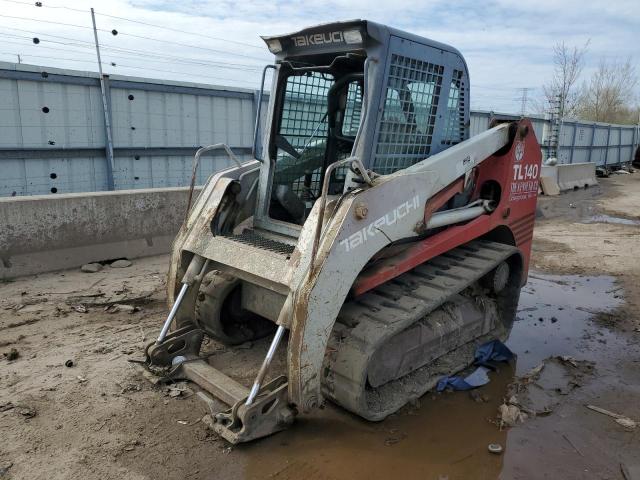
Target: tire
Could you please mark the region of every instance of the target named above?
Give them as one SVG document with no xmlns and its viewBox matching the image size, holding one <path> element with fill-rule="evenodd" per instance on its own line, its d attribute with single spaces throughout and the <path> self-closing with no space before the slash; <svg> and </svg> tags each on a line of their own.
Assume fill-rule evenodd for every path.
<svg viewBox="0 0 640 480">
<path fill-rule="evenodd" d="M 236 345 L 259 339 L 275 331 L 276 325 L 266 318 L 242 308 L 241 303 L 241 293 L 242 284 L 240 280 L 230 275 L 217 271 L 212 271 L 207 274 L 202 282 L 196 303 L 195 312 L 196 323 L 207 335 L 228 345 Z"/>
</svg>

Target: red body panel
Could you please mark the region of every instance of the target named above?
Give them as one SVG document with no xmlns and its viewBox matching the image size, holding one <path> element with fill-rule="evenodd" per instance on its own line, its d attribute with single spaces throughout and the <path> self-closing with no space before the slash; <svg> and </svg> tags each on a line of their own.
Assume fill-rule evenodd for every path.
<svg viewBox="0 0 640 480">
<path fill-rule="evenodd" d="M 481 186 L 487 181 L 492 180 L 500 185 L 501 193 L 500 200 L 495 210 L 490 214 L 478 217 L 462 225 L 452 226 L 436 234 L 414 244 L 398 254 L 377 263 L 360 274 L 352 288 L 352 294 L 357 296 L 439 255 L 501 227 L 504 231 L 502 237 L 505 241 L 518 247 L 522 254 L 524 262 L 522 284 L 526 281 L 530 257 L 541 163 L 541 151 L 530 121 L 525 118 L 518 123 L 518 133 L 526 127 L 528 133 L 522 138 L 517 134 L 507 153 L 490 157 L 478 165 L 476 187 L 472 199 L 478 198 Z M 425 216 L 430 216 L 432 212 L 427 201 Z"/>
</svg>

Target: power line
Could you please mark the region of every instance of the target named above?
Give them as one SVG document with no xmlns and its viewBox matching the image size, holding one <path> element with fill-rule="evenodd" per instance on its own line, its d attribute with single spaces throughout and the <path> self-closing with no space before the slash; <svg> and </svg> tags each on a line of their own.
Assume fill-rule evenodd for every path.
<svg viewBox="0 0 640 480">
<path fill-rule="evenodd" d="M 57 60 L 63 60 L 75 62 L 95 64 L 95 60 L 81 59 L 77 59 L 65 57 L 59 57 L 45 56 L 26 54 L 19 54 L 11 52 L 0 52 L 0 54 L 9 55 L 14 55 L 12 56 L 18 55 L 24 58 L 45 58 Z"/>
<path fill-rule="evenodd" d="M 161 56 L 153 59 L 154 63 L 179 64 L 221 68 L 232 70 L 239 70 L 260 72 L 262 68 L 258 66 L 254 66 L 247 64 L 240 64 L 210 61 L 199 59 L 192 59 L 188 57 L 181 58 L 168 56 Z M 75 50 L 71 44 L 68 48 L 60 48 L 40 44 L 36 45 L 28 45 L 27 47 L 32 48 L 52 50 L 79 55 L 89 55 L 93 57 L 91 53 L 87 51 Z M 118 57 L 113 60 L 119 60 L 121 58 L 138 61 L 139 57 L 147 58 L 153 53 L 133 53 L 116 51 Z M 24 42 L 14 42 L 10 40 L 3 40 L 4 44 L 18 45 L 24 47 Z M 32 55 L 26 53 L 25 55 L 42 58 L 54 58 L 56 57 Z M 104 50 L 112 50 L 108 47 L 103 47 Z M 19 37 L 23 39 L 29 37 Z"/>
<path fill-rule="evenodd" d="M 214 40 L 227 42 L 250 47 L 258 49 L 264 51 L 265 46 L 260 46 L 253 44 L 220 38 L 182 30 L 141 21 L 129 19 L 112 15 L 96 12 L 99 16 L 103 16 L 122 20 L 143 25 L 150 26 L 163 29 L 170 31 L 191 35 Z"/>
<path fill-rule="evenodd" d="M 245 46 L 262 50 L 264 51 L 264 46 L 217 37 L 187 31 L 164 26 L 147 22 L 139 21 L 95 11 L 97 15 L 121 20 L 162 29 L 194 36 Z M 87 14 L 89 10 L 84 10 L 63 6 L 58 6 L 46 4 L 43 1 L 41 7 L 50 8 L 63 9 Z M 1 1 L 30 6 L 38 6 L 33 3 L 16 0 L 0 0 Z"/>
<path fill-rule="evenodd" d="M 185 47 L 203 50 L 208 51 L 219 54 L 236 56 L 264 62 L 266 59 L 228 51 L 223 50 L 213 49 L 205 47 L 190 44 L 186 44 L 178 42 L 163 40 L 145 36 L 127 33 L 118 32 L 118 35 L 122 35 L 137 38 L 142 39 Z"/>
<path fill-rule="evenodd" d="M 117 47 L 103 46 L 103 50 L 113 51 L 118 54 L 127 54 L 140 57 L 141 56 L 148 60 L 150 56 L 157 62 L 156 58 L 172 60 L 163 63 L 184 63 L 185 62 L 183 58 L 168 56 L 164 54 L 158 54 L 151 52 Z M 233 63 L 221 62 L 201 62 L 193 59 L 186 62 L 187 63 L 195 63 L 206 64 L 203 66 L 210 66 L 244 70 L 255 71 L 259 71 L 263 70 L 260 66 L 256 65 Z"/>
<path fill-rule="evenodd" d="M 125 65 L 121 64 L 120 66 L 128 68 L 143 70 L 149 70 L 167 73 L 176 74 L 186 74 L 195 77 L 206 78 L 218 80 L 223 81 L 229 81 L 238 82 L 238 81 L 249 84 L 254 84 L 250 81 L 233 79 L 225 77 L 213 77 L 206 75 L 191 74 L 187 72 L 178 72 L 170 70 L 164 70 L 145 67 L 138 67 L 129 65 Z M 0 33 L 0 36 L 5 36 L 21 38 L 30 38 L 28 37 L 24 37 L 8 34 Z M 62 42 L 57 42 L 52 40 L 47 40 L 53 43 L 65 45 L 70 45 Z M 78 45 L 71 45 L 75 46 L 88 48 L 92 48 L 90 46 Z"/>
<path fill-rule="evenodd" d="M 256 60 L 260 62 L 265 62 L 265 59 L 242 54 L 238 54 L 231 52 L 203 47 L 199 47 L 193 45 L 155 39 L 148 37 L 131 34 L 121 34 L 143 39 L 155 41 L 186 47 L 199 49 L 209 51 L 218 54 L 244 57 L 249 59 Z M 93 49 L 93 43 L 81 39 L 46 33 L 42 35 L 60 39 L 83 43 L 90 45 Z M 2 28 L 28 33 L 35 35 L 40 35 L 37 31 L 4 26 Z M 133 49 L 123 48 L 125 50 L 136 51 L 147 54 L 151 53 Z M 122 48 L 124 47 L 108 47 L 115 49 Z M 111 33 L 110 31 L 104 30 L 100 30 L 104 32 L 105 31 Z M 52 23 L 60 23 L 58 22 L 49 22 Z M 4 2 L 8 0 L 0 0 Z"/>
<path fill-rule="evenodd" d="M 136 38 L 185 47 L 209 51 L 218 54 L 238 56 L 263 62 L 266 59 L 244 54 L 224 50 L 214 49 L 206 47 L 167 40 L 160 39 L 151 37 L 123 32 L 117 32 L 117 35 L 121 35 Z M 80 25 L 61 22 L 27 18 L 25 17 L 2 15 L 0 13 L 0 17 L 45 23 L 63 26 L 68 26 L 78 28 L 92 28 Z M 4 27 L 10 29 L 38 34 L 37 32 L 30 30 L 19 29 L 11 27 Z M 114 30 L 96 29 L 102 32 L 109 33 L 111 34 Z M 71 39 L 68 37 L 57 36 L 53 34 L 46 34 L 50 36 L 66 39 Z"/>
<path fill-rule="evenodd" d="M 492 85 L 476 84 L 472 84 L 471 87 L 473 89 L 489 90 L 502 91 L 509 91 L 514 89 L 518 89 L 522 88 L 514 84 L 506 85 Z M 533 91 L 538 90 L 538 87 L 526 87 L 529 91 Z"/>
<path fill-rule="evenodd" d="M 92 42 L 88 42 L 88 41 L 75 38 L 68 37 L 52 34 L 46 33 L 42 35 L 59 39 L 66 40 L 92 45 Z M 3 26 L 2 27 L 9 30 L 14 30 L 20 32 L 28 33 L 34 35 L 41 35 L 36 31 L 17 28 L 13 27 Z M 19 38 L 28 38 L 34 40 L 30 37 L 25 37 L 23 36 Z M 39 37 L 34 37 L 37 38 L 39 41 Z"/>
<path fill-rule="evenodd" d="M 126 64 L 116 64 L 116 67 L 135 69 L 149 71 L 155 71 L 167 74 L 174 74 L 219 81 L 230 81 L 236 83 L 240 82 L 249 85 L 253 85 L 257 83 L 257 77 L 255 82 L 249 80 L 245 80 L 225 77 L 221 77 L 202 74 L 195 74 L 188 72 L 179 72 L 171 70 L 158 69 L 145 67 L 138 67 Z M 75 59 L 63 57 L 42 56 L 26 54 L 18 54 L 10 52 L 0 52 L 0 54 L 16 56 L 17 55 L 23 58 L 46 58 L 54 60 L 62 60 L 77 63 L 82 63 L 95 65 L 97 61 L 86 59 Z M 113 66 L 108 62 L 102 62 L 102 66 Z"/>
<path fill-rule="evenodd" d="M 160 54 L 148 51 L 118 47 L 107 46 L 103 46 L 103 49 L 113 51 L 119 53 L 126 53 L 134 55 L 142 56 L 146 58 L 153 57 L 163 59 L 172 59 L 176 62 L 183 63 L 187 59 L 188 63 L 199 62 L 203 62 L 196 59 L 191 59 L 188 57 L 174 57 L 164 54 Z M 68 40 L 74 43 L 63 42 L 42 38 L 47 42 L 57 44 L 82 48 L 93 48 L 93 44 L 83 40 L 55 35 L 45 33 L 45 37 L 48 36 L 65 40 Z M 227 62 L 206 62 L 216 66 L 223 66 L 231 68 L 236 68 L 261 70 L 260 66 L 256 65 Z M 4 33 L 0 33 L 0 36 L 7 36 L 11 38 L 19 38 L 33 40 L 33 38 L 19 35 Z M 38 33 L 30 30 L 18 29 L 11 27 L 5 27 L 5 28 L 38 35 Z M 38 41 L 37 45 L 40 46 L 40 38 L 36 37 Z"/>
<path fill-rule="evenodd" d="M 44 2 L 38 2 L 42 5 L 36 5 L 35 2 L 25 2 L 17 0 L 0 0 L 1 1 L 17 4 L 19 4 L 31 6 L 53 8 L 79 12 L 84 13 L 89 13 L 89 10 L 83 10 L 70 7 L 62 6 L 49 5 L 45 5 Z"/>
<path fill-rule="evenodd" d="M 215 77 L 204 75 L 193 74 L 186 72 L 181 72 L 169 70 L 157 69 L 146 67 L 138 67 L 130 65 L 122 64 L 118 64 L 117 66 L 128 68 L 143 70 L 156 71 L 158 72 L 174 74 L 190 76 L 192 77 L 207 78 L 224 81 L 239 82 L 253 85 L 257 83 L 257 76 L 256 79 L 256 83 L 248 80 L 239 80 L 234 78 L 222 77 Z"/>
<path fill-rule="evenodd" d="M 25 17 L 15 16 L 0 14 L 0 17 L 14 19 L 29 21 L 33 21 L 43 23 L 54 24 L 56 25 L 67 26 L 86 29 L 91 29 L 91 27 L 82 25 L 72 24 L 61 22 L 37 19 Z M 98 29 L 98 30 L 111 33 L 109 32 L 111 31 Z M 1 1 L 7 1 L 3 0 Z"/>
</svg>

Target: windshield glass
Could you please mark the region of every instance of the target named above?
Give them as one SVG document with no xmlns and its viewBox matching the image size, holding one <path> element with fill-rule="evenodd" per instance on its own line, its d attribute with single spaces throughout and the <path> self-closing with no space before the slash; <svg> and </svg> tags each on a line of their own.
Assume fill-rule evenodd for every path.
<svg viewBox="0 0 640 480">
<path fill-rule="evenodd" d="M 291 75 L 287 78 L 279 130 L 276 140 L 277 152 L 274 185 L 288 185 L 299 198 L 303 193 L 305 176 L 311 176 L 311 193 L 317 196 L 319 192 L 319 179 L 324 161 L 328 129 L 327 106 L 327 95 L 335 80 L 331 74 L 316 72 L 307 72 L 297 75 Z"/>
</svg>

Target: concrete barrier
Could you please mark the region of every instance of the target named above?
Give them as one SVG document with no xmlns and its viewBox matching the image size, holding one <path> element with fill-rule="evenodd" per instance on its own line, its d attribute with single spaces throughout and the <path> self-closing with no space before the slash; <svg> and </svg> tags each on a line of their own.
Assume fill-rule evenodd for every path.
<svg viewBox="0 0 640 480">
<path fill-rule="evenodd" d="M 558 178 L 558 165 L 542 165 L 541 169 L 541 173 L 540 175 L 541 177 L 545 177 L 552 178 L 557 184 Z"/>
<path fill-rule="evenodd" d="M 561 164 L 557 165 L 557 182 L 561 191 L 590 186 L 597 185 L 596 172 L 596 163 L 575 163 L 573 164 Z"/>
<path fill-rule="evenodd" d="M 540 180 L 540 188 L 543 194 L 548 195 L 556 195 L 560 193 L 560 189 L 558 185 L 558 165 L 542 165 L 541 169 Z"/>
<path fill-rule="evenodd" d="M 77 267 L 85 263 L 121 258 L 133 258 L 170 252 L 172 241 L 182 222 L 185 213 L 188 188 L 175 188 L 134 190 L 5 198 L 0 198 L 0 279 L 8 279 L 20 276 Z"/>
</svg>

